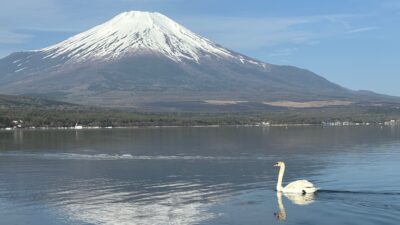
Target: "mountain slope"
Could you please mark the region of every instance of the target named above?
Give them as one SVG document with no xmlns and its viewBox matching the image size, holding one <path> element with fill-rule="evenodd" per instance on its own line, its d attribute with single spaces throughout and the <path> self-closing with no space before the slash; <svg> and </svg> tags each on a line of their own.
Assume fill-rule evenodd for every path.
<svg viewBox="0 0 400 225">
<path fill-rule="evenodd" d="M 399 99 L 372 93 L 352 91 L 335 84 L 309 71 L 289 66 L 278 66 L 259 61 L 226 49 L 188 30 L 165 16 L 158 13 L 138 12 L 134 11 L 120 14 L 109 21 L 52 46 L 39 50 L 15 53 L 0 60 L 0 92 L 11 94 L 33 94 L 76 103 L 110 106 L 136 107 L 140 108 L 157 103 L 177 103 L 194 102 L 209 103 L 213 101 L 228 101 L 237 104 L 244 102 L 252 102 L 261 103 L 279 101 L 323 101 L 364 102 L 399 101 Z"/>
<path fill-rule="evenodd" d="M 18 96 L 6 95 L 0 94 L 0 109 L 7 108 L 35 108 L 39 109 L 52 108 L 70 108 L 78 106 L 70 103 L 68 103 L 50 100 L 39 98 L 34 97 Z"/>
</svg>

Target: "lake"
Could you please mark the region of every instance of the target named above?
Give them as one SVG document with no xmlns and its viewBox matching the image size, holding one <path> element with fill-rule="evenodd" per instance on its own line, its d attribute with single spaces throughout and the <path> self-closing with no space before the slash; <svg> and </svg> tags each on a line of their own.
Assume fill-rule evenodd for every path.
<svg viewBox="0 0 400 225">
<path fill-rule="evenodd" d="M 287 127 L 154 128 L 78 130 L 28 130 L 0 131 L 0 224 L 29 224 L 33 225 L 62 224 L 97 224 L 178 225 L 201 224 L 221 225 L 226 224 L 245 225 L 254 224 L 332 225 L 343 224 L 359 225 L 380 224 L 400 224 L 400 128 L 384 126 L 332 127 L 311 126 L 307 127 Z M 308 179 L 321 189 L 314 195 L 280 195 L 275 192 L 278 169 L 272 165 L 281 160 L 286 162 L 284 184 L 299 179 Z"/>
</svg>

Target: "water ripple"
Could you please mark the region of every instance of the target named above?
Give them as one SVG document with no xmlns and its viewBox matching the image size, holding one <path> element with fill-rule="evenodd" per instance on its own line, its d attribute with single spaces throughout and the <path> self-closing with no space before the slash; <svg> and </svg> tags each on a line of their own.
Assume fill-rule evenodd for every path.
<svg viewBox="0 0 400 225">
<path fill-rule="evenodd" d="M 161 155 L 151 155 L 147 156 L 143 155 L 119 154 L 89 154 L 67 153 L 42 153 L 12 152 L 1 152 L 0 157 L 21 157 L 41 159 L 71 160 L 271 160 L 273 157 L 257 156 L 198 156 L 200 155 L 192 156 L 187 156 L 173 155 L 169 156 Z"/>
</svg>

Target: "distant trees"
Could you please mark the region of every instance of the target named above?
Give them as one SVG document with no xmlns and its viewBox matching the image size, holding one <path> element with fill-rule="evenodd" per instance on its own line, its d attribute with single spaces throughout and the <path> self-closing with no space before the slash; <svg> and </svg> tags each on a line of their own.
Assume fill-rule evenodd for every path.
<svg viewBox="0 0 400 225">
<path fill-rule="evenodd" d="M 33 107 L 22 107 L 8 108 L 4 107 L 0 108 L 0 128 L 11 127 L 14 120 L 23 120 L 24 127 L 71 127 L 78 123 L 84 126 L 97 126 L 101 127 L 118 126 L 124 127 L 135 126 L 181 126 L 204 125 L 235 125 L 256 124 L 266 120 L 272 124 L 320 124 L 324 122 L 346 121 L 356 123 L 378 123 L 390 120 L 400 120 L 400 109 L 383 109 L 368 107 L 356 107 L 322 108 L 308 109 L 261 111 L 253 112 L 217 112 L 213 113 L 201 112 L 150 113 L 146 112 L 131 112 L 116 110 L 93 108 L 81 108 L 75 106 L 62 108 L 52 107 L 45 108 Z"/>
</svg>

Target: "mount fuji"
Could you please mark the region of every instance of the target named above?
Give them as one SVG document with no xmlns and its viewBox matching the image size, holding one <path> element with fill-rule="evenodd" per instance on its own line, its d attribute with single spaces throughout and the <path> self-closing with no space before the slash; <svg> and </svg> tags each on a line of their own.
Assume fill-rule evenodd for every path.
<svg viewBox="0 0 400 225">
<path fill-rule="evenodd" d="M 309 105 L 314 106 L 343 105 L 370 102 L 399 102 L 398 98 L 376 94 L 371 92 L 349 90 L 331 82 L 309 71 L 291 66 L 272 65 L 240 54 L 220 46 L 194 33 L 165 16 L 159 13 L 131 11 L 120 14 L 104 23 L 59 43 L 42 49 L 14 53 L 0 60 L 0 93 L 18 95 L 42 96 L 73 103 L 114 107 L 155 108 L 170 107 L 175 108 L 179 105 L 237 105 L 253 103 L 265 106 Z"/>
</svg>

